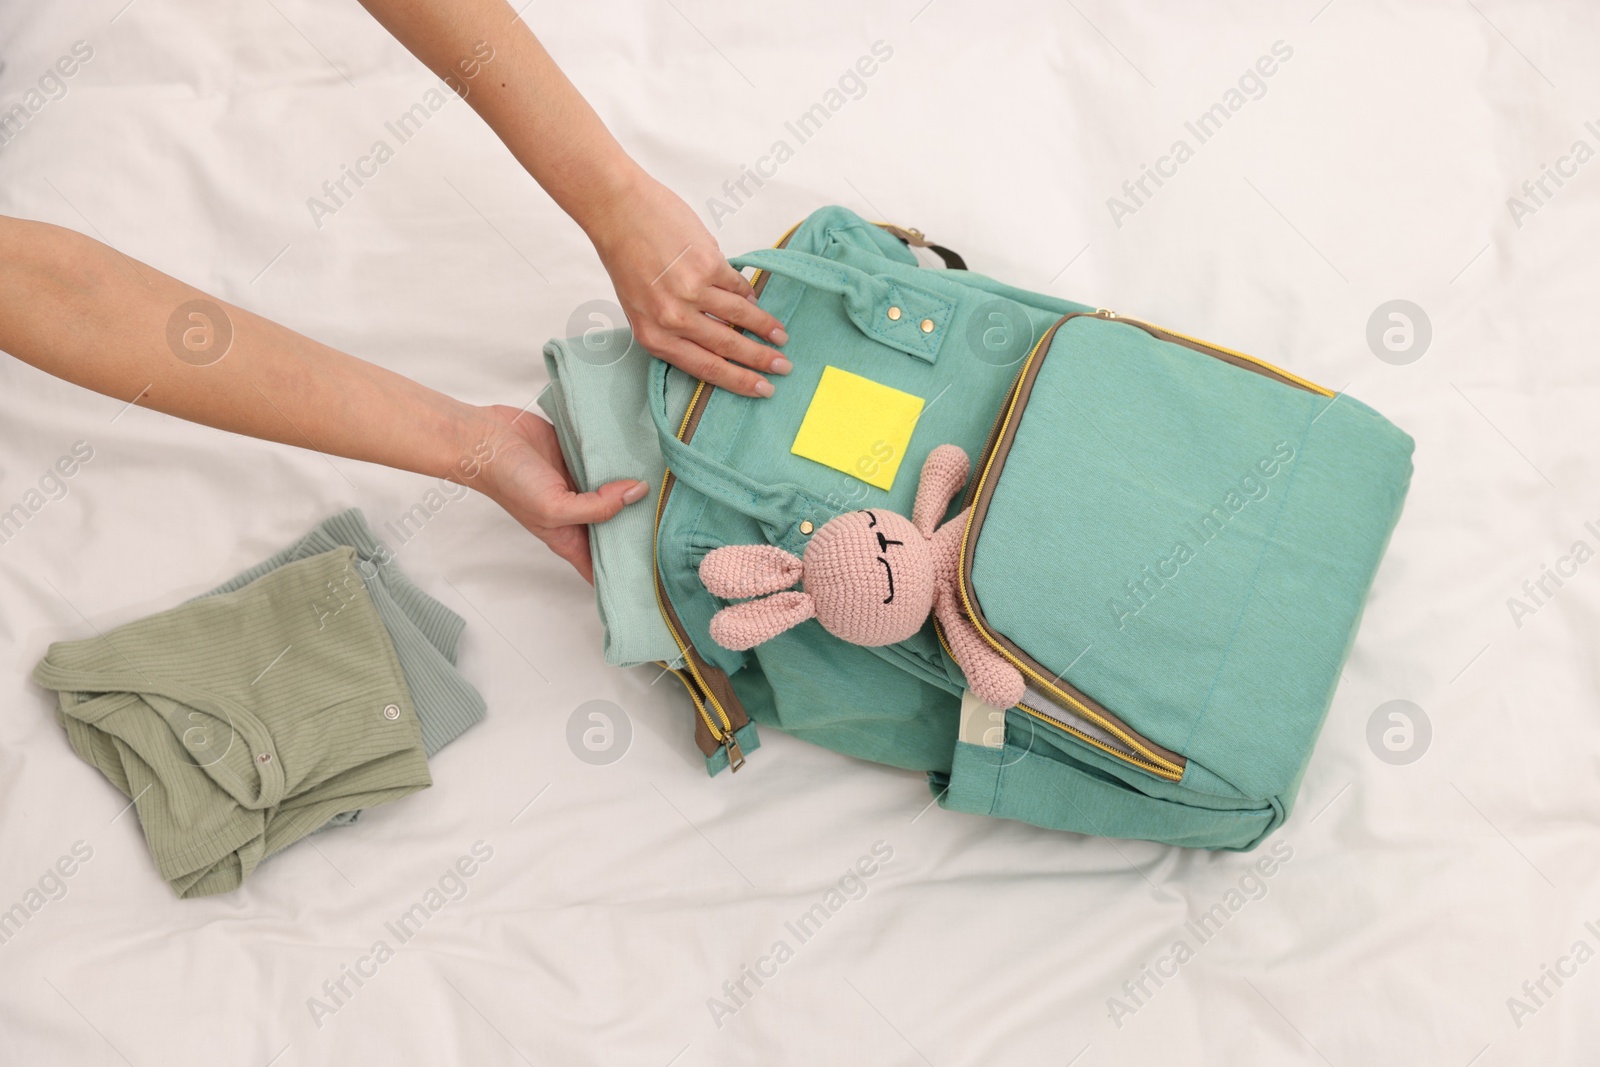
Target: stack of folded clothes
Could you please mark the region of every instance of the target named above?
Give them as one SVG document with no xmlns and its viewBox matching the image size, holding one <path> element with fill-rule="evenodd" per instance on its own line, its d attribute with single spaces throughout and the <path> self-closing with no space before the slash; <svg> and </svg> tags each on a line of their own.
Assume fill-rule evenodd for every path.
<svg viewBox="0 0 1600 1067">
<path fill-rule="evenodd" d="M 132 800 L 158 870 L 181 898 L 231 892 L 267 857 L 325 826 L 353 822 L 362 809 L 404 797 L 432 784 L 426 759 L 484 716 L 484 700 L 454 667 L 462 619 L 412 585 L 354 509 L 329 519 L 288 549 L 199 598 L 91 639 L 53 644 L 32 675 L 38 684 L 57 693 L 57 715 L 74 750 Z"/>
<path fill-rule="evenodd" d="M 657 491 L 665 474 L 664 458 L 646 402 L 650 357 L 625 328 L 548 342 L 543 351 L 550 384 L 536 400 L 553 424 L 568 470 L 582 492 L 618 479 L 644 479 Z M 604 636 L 604 658 L 610 665 L 629 667 L 652 661 L 674 662 L 680 653 L 659 612 L 654 586 L 654 507 L 636 505 L 623 509 L 614 519 L 588 527 L 597 601 Z M 683 374 L 668 376 L 667 412 L 676 420 L 688 409 L 695 383 Z"/>
</svg>

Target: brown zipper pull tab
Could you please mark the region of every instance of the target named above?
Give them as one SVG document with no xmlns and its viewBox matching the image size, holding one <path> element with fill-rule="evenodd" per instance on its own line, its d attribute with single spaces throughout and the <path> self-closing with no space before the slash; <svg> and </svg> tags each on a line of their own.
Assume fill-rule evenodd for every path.
<svg viewBox="0 0 1600 1067">
<path fill-rule="evenodd" d="M 725 737 L 724 742 L 728 755 L 730 771 L 736 772 L 745 764 L 745 757 L 734 733 L 730 730 Z"/>
</svg>

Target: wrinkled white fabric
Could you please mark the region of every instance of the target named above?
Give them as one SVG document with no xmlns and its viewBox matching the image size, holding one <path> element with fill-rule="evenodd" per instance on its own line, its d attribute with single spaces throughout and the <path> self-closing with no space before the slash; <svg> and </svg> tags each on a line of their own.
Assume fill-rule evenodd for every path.
<svg viewBox="0 0 1600 1067">
<path fill-rule="evenodd" d="M 0 1064 L 312 1064 L 1146 1064 L 1585 1063 L 1600 1040 L 1600 961 L 1572 962 L 1576 941 L 1600 950 L 1600 756 L 1600 561 L 1574 562 L 1575 541 L 1600 550 L 1593 311 L 1600 162 L 1564 163 L 1600 98 L 1595 16 L 1588 5 L 1135 2 L 728 5 L 681 1 L 529 6 L 525 15 L 628 149 L 702 213 L 730 255 L 764 245 L 826 202 L 923 230 L 987 274 L 1141 317 L 1269 359 L 1372 404 L 1417 438 L 1416 478 L 1294 815 L 1258 854 L 1216 855 L 1073 837 L 931 809 L 923 778 L 843 758 L 768 732 L 743 771 L 706 778 L 682 687 L 655 668 L 607 669 L 591 589 L 484 498 L 447 496 L 403 542 L 386 528 L 437 488 L 429 480 L 221 434 L 95 396 L 0 358 L 0 511 L 21 500 L 80 439 L 94 454 L 0 549 L 0 910 L 40 903 L 0 947 Z M 545 384 L 539 346 L 610 287 L 584 238 L 460 101 L 446 104 L 318 228 L 306 204 L 437 83 L 352 2 L 100 0 L 92 4 L 0 4 L 0 109 L 9 110 L 80 39 L 95 53 L 0 151 L 0 212 L 71 226 L 250 309 L 472 401 L 527 405 Z M 107 629 L 215 585 L 346 506 L 360 506 L 411 577 L 468 621 L 459 665 L 486 697 L 491 715 L 432 762 L 436 786 L 282 856 L 228 898 L 177 902 L 154 874 L 124 799 L 73 756 L 25 674 L 51 641 Z M 1432 344 L 1409 366 L 1379 361 L 1365 337 L 1374 309 L 1400 298 L 1426 309 Z M 1375 710 L 1409 699 L 1432 723 L 1427 753 L 1408 766 L 1382 762 L 1367 741 Z M 1293 53 L 1203 144 L 1187 130 L 1281 39 Z M 632 731 L 624 759 L 601 766 L 575 757 L 568 735 L 622 744 L 622 710 Z M 868 77 L 846 76 L 880 39 L 893 53 Z M 829 117 L 802 141 L 788 126 L 819 104 Z M 1293 855 L 1258 882 L 1251 866 L 1280 844 Z M 1531 1000 L 1543 964 L 1576 972 Z M 1543 164 L 1571 172 L 1531 201 Z"/>
</svg>

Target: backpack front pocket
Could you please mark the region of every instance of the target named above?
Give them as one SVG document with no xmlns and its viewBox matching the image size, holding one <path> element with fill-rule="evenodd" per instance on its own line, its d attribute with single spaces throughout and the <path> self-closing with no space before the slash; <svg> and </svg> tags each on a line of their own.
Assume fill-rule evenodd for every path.
<svg viewBox="0 0 1600 1067">
<path fill-rule="evenodd" d="M 1316 541 L 1303 537 L 1305 509 L 1348 498 L 1360 508 L 1370 502 L 1358 489 L 1366 472 L 1338 472 L 1319 459 L 1303 477 L 1314 424 L 1336 399 L 1334 393 L 1256 359 L 1103 311 L 1065 315 L 1042 337 L 1024 363 L 991 432 L 972 484 L 958 576 L 963 606 L 981 635 L 1025 674 L 1029 692 L 1018 710 L 1153 776 L 1225 793 L 1245 778 L 1287 786 L 1310 747 L 1295 748 L 1321 721 L 1376 559 L 1367 524 Z M 1224 735 L 1253 723 L 1264 730 L 1273 765 L 1260 775 L 1239 774 L 1225 738 L 1200 774 L 1191 765 L 1198 735 Z M 1357 566 L 1331 576 L 1335 595 L 1325 603 L 1284 594 L 1346 540 Z M 1238 695 L 1240 668 L 1249 669 L 1254 691 Z M 1330 416 L 1319 429 L 1345 433 L 1343 417 Z M 1260 670 L 1263 651 L 1280 658 L 1277 670 Z M 1237 760 L 1251 758 L 1253 746 L 1241 743 Z M 1384 538 L 1394 515 L 1384 512 Z"/>
</svg>

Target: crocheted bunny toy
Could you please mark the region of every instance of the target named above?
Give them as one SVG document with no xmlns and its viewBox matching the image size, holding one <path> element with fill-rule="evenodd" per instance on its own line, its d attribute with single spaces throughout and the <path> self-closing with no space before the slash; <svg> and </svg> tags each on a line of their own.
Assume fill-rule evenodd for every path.
<svg viewBox="0 0 1600 1067">
<path fill-rule="evenodd" d="M 1008 709 L 1022 699 L 1025 687 L 1021 672 L 980 636 L 961 607 L 955 582 L 967 510 L 940 526 L 938 521 L 967 480 L 970 460 L 959 447 L 947 444 L 935 448 L 924 462 L 911 520 L 888 510 L 869 509 L 841 514 L 817 529 L 800 558 L 771 545 L 729 545 L 712 550 L 702 560 L 698 574 L 709 591 L 722 598 L 756 598 L 722 608 L 710 622 L 710 635 L 719 645 L 734 650 L 747 650 L 811 618 L 840 639 L 863 646 L 882 646 L 908 639 L 920 630 L 931 611 L 935 614 L 974 695 L 988 704 Z"/>
</svg>

